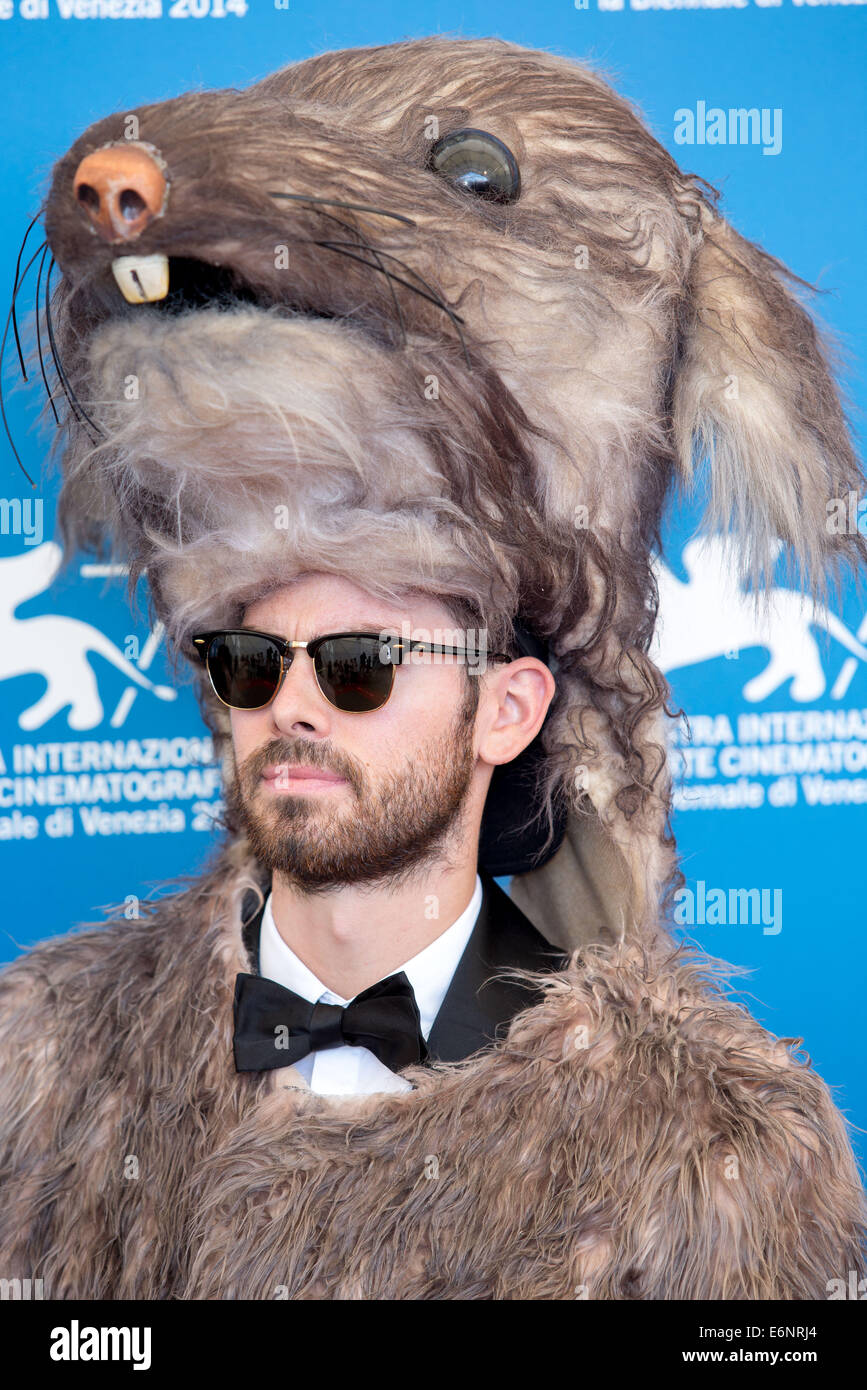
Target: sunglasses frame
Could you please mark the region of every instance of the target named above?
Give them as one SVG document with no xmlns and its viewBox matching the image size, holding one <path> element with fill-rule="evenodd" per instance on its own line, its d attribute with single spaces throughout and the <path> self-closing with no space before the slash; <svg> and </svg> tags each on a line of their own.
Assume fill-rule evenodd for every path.
<svg viewBox="0 0 867 1390">
<path fill-rule="evenodd" d="M 293 661 L 295 650 L 304 650 L 314 662 L 314 673 L 318 689 L 330 707 L 347 714 L 363 714 L 375 712 L 385 707 L 393 692 L 395 667 L 403 663 L 404 655 L 414 651 L 448 655 L 467 655 L 467 649 L 413 640 L 406 642 L 400 639 L 384 642 L 381 632 L 343 631 L 325 634 L 305 641 L 285 639 L 266 631 L 247 628 L 215 629 L 191 636 L 195 652 L 205 667 L 214 695 L 225 707 L 242 711 L 264 709 L 273 702 Z M 324 643 L 341 638 L 367 638 L 379 644 L 380 648 L 387 646 L 397 658 L 381 664 L 391 667 L 391 682 L 389 690 L 382 703 L 366 710 L 343 710 L 332 701 L 322 688 L 316 666 L 316 657 Z M 239 635 L 259 636 L 275 645 L 280 656 L 281 668 L 279 678 L 269 699 L 260 705 L 250 706 L 229 705 L 217 692 L 210 669 L 208 658 L 211 643 L 215 637 Z M 512 657 L 502 653 L 488 653 L 486 659 L 512 661 Z"/>
</svg>

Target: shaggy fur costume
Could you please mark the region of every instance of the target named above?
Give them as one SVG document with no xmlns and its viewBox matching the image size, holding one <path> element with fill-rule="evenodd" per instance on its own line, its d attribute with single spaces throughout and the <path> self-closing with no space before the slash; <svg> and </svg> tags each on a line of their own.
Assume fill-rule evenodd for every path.
<svg viewBox="0 0 867 1390">
<path fill-rule="evenodd" d="M 112 539 L 134 582 L 145 566 L 158 613 L 175 648 L 186 651 L 190 631 L 238 621 L 245 602 L 309 569 L 354 575 L 387 598 L 408 584 L 472 599 L 498 648 L 504 623 L 518 610 L 550 641 L 560 663 L 556 704 L 546 725 L 545 790 L 568 805 L 573 821 L 562 854 L 526 888 L 547 918 L 603 842 L 612 872 L 583 901 L 599 900 L 594 930 L 651 930 L 677 863 L 666 823 L 669 801 L 663 709 L 667 683 L 646 656 L 656 613 L 650 558 L 666 489 L 675 477 L 692 478 L 695 449 L 711 455 L 710 525 L 734 526 L 751 575 L 761 573 L 780 536 L 817 591 L 829 561 L 864 557 L 867 538 L 828 534 L 824 503 L 862 485 L 821 336 L 792 293 L 797 278 L 717 215 L 715 190 L 679 168 L 630 106 L 600 76 L 568 59 L 494 40 L 430 39 L 326 54 L 285 68 L 245 91 L 200 92 L 105 118 L 88 129 L 56 166 L 44 215 L 48 241 L 64 275 L 55 297 L 55 336 L 68 392 L 81 403 L 67 411 L 60 513 L 67 553 Z M 131 243 L 105 243 L 72 193 L 81 158 L 130 134 L 159 153 L 169 183 L 164 209 Z M 511 149 L 523 177 L 518 201 L 499 205 L 471 195 L 425 165 L 435 140 L 466 126 L 492 133 Z M 165 252 L 185 313 L 124 303 L 110 270 L 114 259 Z"/>
<path fill-rule="evenodd" d="M 825 530 L 825 501 L 861 485 L 824 340 L 794 296 L 792 275 L 718 216 L 714 191 L 681 170 L 601 77 L 565 59 L 495 41 L 427 40 L 311 58 L 241 92 L 198 93 L 137 110 L 136 138 L 159 151 L 170 181 L 164 209 L 134 242 L 141 255 L 165 252 L 186 295 L 177 314 L 123 304 L 110 270 L 119 249 L 100 240 L 70 190 L 81 157 L 128 135 L 129 112 L 95 124 L 58 164 L 45 212 L 48 240 L 63 274 L 52 308 L 66 395 L 61 519 L 68 551 L 112 543 L 135 581 L 144 569 L 174 653 L 187 651 L 190 632 L 239 620 L 247 602 L 309 570 L 346 574 L 389 598 L 413 588 L 472 601 L 498 647 L 516 612 L 552 643 L 559 689 L 545 731 L 544 789 L 570 809 L 567 839 L 549 862 L 514 881 L 512 896 L 548 939 L 576 954 L 497 1046 L 461 1064 L 414 1072 L 408 1095 L 337 1100 L 312 1095 L 283 1075 L 236 1075 L 231 1050 L 233 976 L 247 968 L 241 937 L 241 895 L 258 874 L 242 838 L 230 836 L 217 867 L 144 918 L 42 945 L 3 973 L 2 1269 L 43 1278 L 55 1296 L 305 1297 L 825 1298 L 828 1281 L 861 1269 L 865 1210 L 845 1123 L 810 1064 L 728 999 L 714 963 L 678 948 L 664 927 L 666 894 L 676 881 L 663 715 L 667 684 L 647 657 L 657 601 L 649 561 L 668 484 L 692 476 L 695 446 L 710 454 L 710 521 L 734 526 L 755 576 L 781 536 L 816 592 L 836 559 L 858 560 L 866 541 Z M 432 138 L 469 125 L 505 140 L 521 167 L 523 190 L 514 204 L 481 202 L 425 165 Z M 226 714 L 206 699 L 207 719 L 226 743 Z"/>
<path fill-rule="evenodd" d="M 545 984 L 546 999 L 514 1019 L 505 1042 L 462 1063 L 404 1071 L 417 1088 L 409 1093 L 339 1099 L 312 1095 L 292 1071 L 235 1074 L 232 1058 L 232 998 L 235 973 L 251 968 L 241 936 L 241 902 L 261 877 L 240 840 L 188 891 L 164 899 L 145 917 L 43 944 L 0 974 L 0 1113 L 3 1117 L 0 1265 L 8 1276 L 45 1278 L 46 1296 L 58 1298 L 310 1298 L 651 1299 L 826 1298 L 828 1281 L 862 1269 L 863 1201 L 843 1119 L 808 1061 L 769 1035 L 721 990 L 706 960 L 669 947 L 587 945 L 562 974 L 525 976 Z"/>
</svg>

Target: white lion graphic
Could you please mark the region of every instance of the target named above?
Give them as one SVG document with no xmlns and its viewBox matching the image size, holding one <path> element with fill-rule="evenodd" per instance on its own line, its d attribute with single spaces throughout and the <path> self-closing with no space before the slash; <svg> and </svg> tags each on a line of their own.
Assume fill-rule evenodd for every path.
<svg viewBox="0 0 867 1390">
<path fill-rule="evenodd" d="M 64 616 L 50 615 L 18 619 L 14 612 L 22 603 L 49 588 L 59 568 L 63 552 L 57 544 L 51 541 L 15 556 L 0 558 L 0 680 L 36 672 L 45 678 L 47 689 L 37 702 L 20 714 L 19 726 L 28 732 L 40 727 L 61 710 L 69 705 L 68 724 L 74 730 L 92 729 L 102 721 L 104 713 L 95 675 L 87 659 L 90 652 L 104 657 L 135 684 L 164 700 L 176 699 L 176 691 L 153 683 L 98 629 L 85 622 Z"/>
<path fill-rule="evenodd" d="M 785 682 L 791 680 L 791 698 L 802 703 L 823 697 L 827 683 L 812 625 L 820 627 L 862 662 L 867 662 L 867 649 L 827 607 L 813 602 L 797 591 L 779 587 L 769 588 L 765 605 L 757 610 L 751 596 L 739 586 L 731 551 L 722 537 L 708 536 L 691 540 L 683 550 L 683 563 L 689 579 L 682 583 L 659 559 L 654 566 L 659 588 L 659 616 L 651 654 L 657 665 L 665 672 L 756 646 L 766 646 L 771 658 L 766 668 L 743 686 L 743 698 L 753 703 L 767 698 Z"/>
</svg>

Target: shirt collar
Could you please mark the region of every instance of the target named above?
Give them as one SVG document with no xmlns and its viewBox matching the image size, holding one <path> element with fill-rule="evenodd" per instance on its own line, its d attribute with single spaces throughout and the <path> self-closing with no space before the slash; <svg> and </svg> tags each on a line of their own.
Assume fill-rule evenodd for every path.
<svg viewBox="0 0 867 1390">
<path fill-rule="evenodd" d="M 427 1039 L 476 923 L 482 903 L 483 891 L 481 880 L 477 873 L 473 895 L 467 907 L 452 925 L 407 962 L 390 973 L 404 972 L 412 985 L 420 1015 L 422 1035 Z M 259 948 L 260 973 L 311 1002 L 321 1001 L 346 1005 L 349 1001 L 328 990 L 280 936 L 272 912 L 272 896 L 269 892 L 264 905 L 261 922 Z"/>
</svg>

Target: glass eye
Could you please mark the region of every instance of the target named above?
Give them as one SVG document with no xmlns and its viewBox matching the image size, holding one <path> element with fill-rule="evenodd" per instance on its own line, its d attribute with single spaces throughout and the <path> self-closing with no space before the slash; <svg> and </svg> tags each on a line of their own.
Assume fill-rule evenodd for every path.
<svg viewBox="0 0 867 1390">
<path fill-rule="evenodd" d="M 520 194 L 520 174 L 516 160 L 510 150 L 497 138 L 481 130 L 467 128 L 452 132 L 436 141 L 431 148 L 428 161 L 431 168 L 459 187 L 487 200 L 503 203 L 514 202 Z"/>
</svg>

